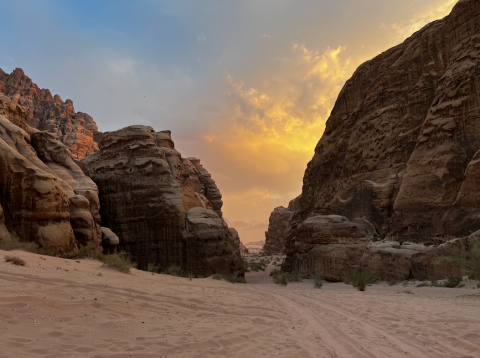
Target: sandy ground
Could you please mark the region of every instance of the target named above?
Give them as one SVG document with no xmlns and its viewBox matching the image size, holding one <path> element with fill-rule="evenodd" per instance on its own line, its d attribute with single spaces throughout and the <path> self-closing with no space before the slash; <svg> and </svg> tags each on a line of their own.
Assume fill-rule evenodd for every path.
<svg viewBox="0 0 480 358">
<path fill-rule="evenodd" d="M 362 293 L 343 283 L 327 283 L 320 290 L 314 289 L 310 280 L 281 287 L 273 284 L 269 276 L 270 266 L 267 271 L 247 274 L 247 284 L 235 284 L 209 279 L 185 279 L 133 270 L 130 275 L 101 267 L 101 263 L 91 260 L 74 261 L 17 251 L 7 253 L 0 250 L 0 357 L 157 357 L 417 357 L 480 357 L 480 289 L 472 289 L 472 283 L 460 289 L 374 285 Z M 19 256 L 28 262 L 24 268 L 2 261 L 5 254 Z"/>
</svg>

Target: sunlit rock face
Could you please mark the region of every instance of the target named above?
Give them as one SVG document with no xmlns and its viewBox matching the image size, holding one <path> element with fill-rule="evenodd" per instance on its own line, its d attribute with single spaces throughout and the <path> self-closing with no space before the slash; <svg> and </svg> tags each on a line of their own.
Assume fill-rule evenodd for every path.
<svg viewBox="0 0 480 358">
<path fill-rule="evenodd" d="M 131 126 L 117 131 L 104 133 L 99 142 L 99 151 L 90 155 L 83 160 L 90 176 L 99 188 L 102 225 L 111 228 L 120 238 L 119 250 L 127 250 L 142 269 L 150 263 L 158 264 L 164 269 L 172 265 L 178 265 L 194 274 L 205 276 L 215 272 L 238 275 L 243 273 L 238 247 L 228 236 L 228 228 L 218 212 L 211 211 L 216 208 L 207 198 L 209 194 L 205 188 L 211 188 L 199 179 L 204 174 L 189 160 L 185 160 L 175 148 L 169 131 L 155 132 L 150 126 Z M 194 208 L 203 210 L 210 213 L 209 224 L 205 224 L 208 229 L 203 228 L 192 231 L 197 219 L 192 216 L 195 211 L 187 215 Z M 199 238 L 195 234 L 198 230 L 203 232 Z"/>
<path fill-rule="evenodd" d="M 480 2 L 472 0 L 459 1 L 448 17 L 427 25 L 404 42 L 360 66 L 341 91 L 313 157 L 305 172 L 303 190 L 287 242 L 287 266 L 293 266 L 297 245 L 304 243 L 297 230 L 310 215 L 341 215 L 350 219 L 364 218 L 373 224 L 379 235 L 386 236 L 387 240 L 427 242 L 433 237 L 451 237 L 464 235 L 480 229 L 480 202 L 478 192 L 478 152 L 480 148 L 480 110 L 477 89 L 480 84 Z"/>
<path fill-rule="evenodd" d="M 75 111 L 72 100 L 68 99 L 64 102 L 59 95 L 52 96 L 48 89 L 41 89 L 28 77 L 24 73 L 22 69 L 17 68 L 11 74 L 7 74 L 0 68 L 0 93 L 22 106 L 26 113 L 26 124 L 34 128 L 44 131 L 44 130 L 56 135 L 58 139 L 68 147 L 75 158 L 81 159 L 99 149 L 94 139 L 94 135 L 98 130 L 97 126 L 92 117 L 85 113 Z"/>
<path fill-rule="evenodd" d="M 68 255 L 76 252 L 77 246 L 91 242 L 99 246 L 101 242 L 98 191 L 96 185 L 82 170 L 73 157 L 71 151 L 52 134 L 47 132 L 41 132 L 28 126 L 26 112 L 18 103 L 0 96 L 4 110 L 0 114 L 0 189 L 0 204 L 4 209 L 4 221 L 7 229 L 23 241 L 33 241 L 55 253 Z"/>
</svg>

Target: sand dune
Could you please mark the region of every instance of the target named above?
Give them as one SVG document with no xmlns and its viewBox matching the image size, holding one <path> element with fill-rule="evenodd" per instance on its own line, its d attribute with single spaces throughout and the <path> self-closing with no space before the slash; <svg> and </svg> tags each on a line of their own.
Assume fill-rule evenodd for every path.
<svg viewBox="0 0 480 358">
<path fill-rule="evenodd" d="M 131 276 L 101 267 L 101 263 L 90 260 L 67 260 L 17 251 L 13 254 L 28 261 L 25 267 L 3 262 L 4 251 L 0 251 L 0 357 L 157 357 L 435 357 L 480 357 L 480 291 L 469 286 L 459 289 L 373 285 L 364 294 L 342 283 L 325 284 L 321 290 L 314 290 L 309 280 L 283 288 L 272 284 L 268 271 L 248 274 L 247 285 L 229 283 L 210 279 L 185 279 L 133 270 Z M 414 294 L 402 293 L 408 289 Z"/>
</svg>

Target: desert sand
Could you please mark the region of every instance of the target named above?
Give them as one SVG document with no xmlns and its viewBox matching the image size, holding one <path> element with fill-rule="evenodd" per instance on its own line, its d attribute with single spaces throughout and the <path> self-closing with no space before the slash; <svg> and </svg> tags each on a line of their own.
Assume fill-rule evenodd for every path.
<svg viewBox="0 0 480 358">
<path fill-rule="evenodd" d="M 368 287 L 366 292 L 360 292 L 343 283 L 326 283 L 320 290 L 314 289 L 311 280 L 290 284 L 285 288 L 273 284 L 268 273 L 274 268 L 270 265 L 266 272 L 247 273 L 247 284 L 234 284 L 209 278 L 192 280 L 135 270 L 129 275 L 106 268 L 99 262 L 91 260 L 69 260 L 19 251 L 11 252 L 0 251 L 0 357 L 116 357 L 378 357 L 480 357 L 480 289 L 472 289 L 473 282 L 457 289 L 393 285 L 382 283 Z M 5 254 L 18 256 L 27 261 L 26 267 L 16 266 L 3 260 Z"/>
</svg>

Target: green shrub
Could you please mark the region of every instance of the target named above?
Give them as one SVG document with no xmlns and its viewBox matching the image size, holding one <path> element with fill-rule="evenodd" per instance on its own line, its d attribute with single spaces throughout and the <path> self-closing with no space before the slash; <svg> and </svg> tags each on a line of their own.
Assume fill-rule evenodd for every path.
<svg viewBox="0 0 480 358">
<path fill-rule="evenodd" d="M 438 281 L 436 277 L 431 276 L 430 278 L 429 276 L 429 280 L 430 282 L 432 287 L 439 287 Z"/>
<path fill-rule="evenodd" d="M 390 280 L 389 279 L 388 283 L 390 286 L 397 285 L 398 283 L 398 281 L 394 279 Z"/>
<path fill-rule="evenodd" d="M 246 272 L 251 272 L 249 262 L 246 260 L 242 260 L 243 265 L 245 273 Z"/>
<path fill-rule="evenodd" d="M 24 266 L 26 266 L 26 261 L 16 256 L 4 256 L 5 262 L 11 262 L 15 265 Z"/>
<path fill-rule="evenodd" d="M 314 277 L 314 288 L 319 288 L 319 289 L 323 286 L 324 276 L 324 270 L 322 262 L 318 261 L 315 266 Z"/>
<path fill-rule="evenodd" d="M 130 273 L 130 269 L 136 267 L 136 264 L 132 262 L 131 258 L 129 254 L 125 252 L 121 252 L 117 254 L 104 255 L 104 260 L 101 262 L 104 262 L 104 266 L 111 268 L 124 273 Z"/>
<path fill-rule="evenodd" d="M 271 271 L 270 276 L 274 276 L 278 275 L 282 273 L 282 271 L 278 269 L 275 269 Z"/>
<path fill-rule="evenodd" d="M 461 277 L 456 276 L 452 276 L 447 279 L 448 280 L 444 283 L 444 287 L 451 288 L 456 288 L 461 283 L 462 279 Z"/>
<path fill-rule="evenodd" d="M 359 271 L 355 271 L 352 276 L 351 279 L 352 285 L 358 289 L 360 291 L 365 291 L 370 275 L 369 273 Z"/>
<path fill-rule="evenodd" d="M 176 276 L 182 276 L 183 274 L 182 270 L 180 266 L 174 264 L 174 265 L 169 266 L 166 270 L 165 273 L 169 275 Z"/>
<path fill-rule="evenodd" d="M 17 250 L 21 250 L 33 253 L 39 253 L 39 246 L 37 243 L 33 242 L 23 242 L 19 240 L 19 238 L 12 234 L 10 234 L 11 238 L 11 240 L 12 241 L 6 242 L 2 240 L 0 242 L 0 250 L 8 251 Z"/>
<path fill-rule="evenodd" d="M 273 276 L 273 281 L 274 283 L 279 285 L 287 287 L 288 281 L 286 273 L 281 273 L 281 274 Z"/>
<path fill-rule="evenodd" d="M 465 241 L 461 240 L 454 244 L 451 244 L 446 247 L 444 255 L 434 260 L 434 265 L 451 267 L 460 271 L 462 275 L 468 275 L 471 279 L 480 280 L 480 238 L 476 237 L 472 237 L 470 241 Z"/>
<path fill-rule="evenodd" d="M 149 272 L 154 273 L 158 273 L 160 269 L 160 267 L 159 266 L 154 264 L 155 263 L 148 263 L 146 271 Z"/>
<path fill-rule="evenodd" d="M 286 277 L 288 282 L 304 282 L 297 271 L 292 271 L 290 272 L 286 272 Z"/>
<path fill-rule="evenodd" d="M 85 259 L 93 259 L 98 260 L 104 262 L 106 254 L 105 256 L 102 252 L 102 249 L 96 245 L 92 242 L 88 242 L 87 245 L 81 245 L 79 246 L 79 250 L 76 256 L 76 258 Z"/>
<path fill-rule="evenodd" d="M 258 262 L 250 262 L 249 264 L 250 270 L 256 272 L 261 271 L 265 271 L 265 270 L 268 265 L 268 263 L 263 260 L 263 259 Z"/>
</svg>

